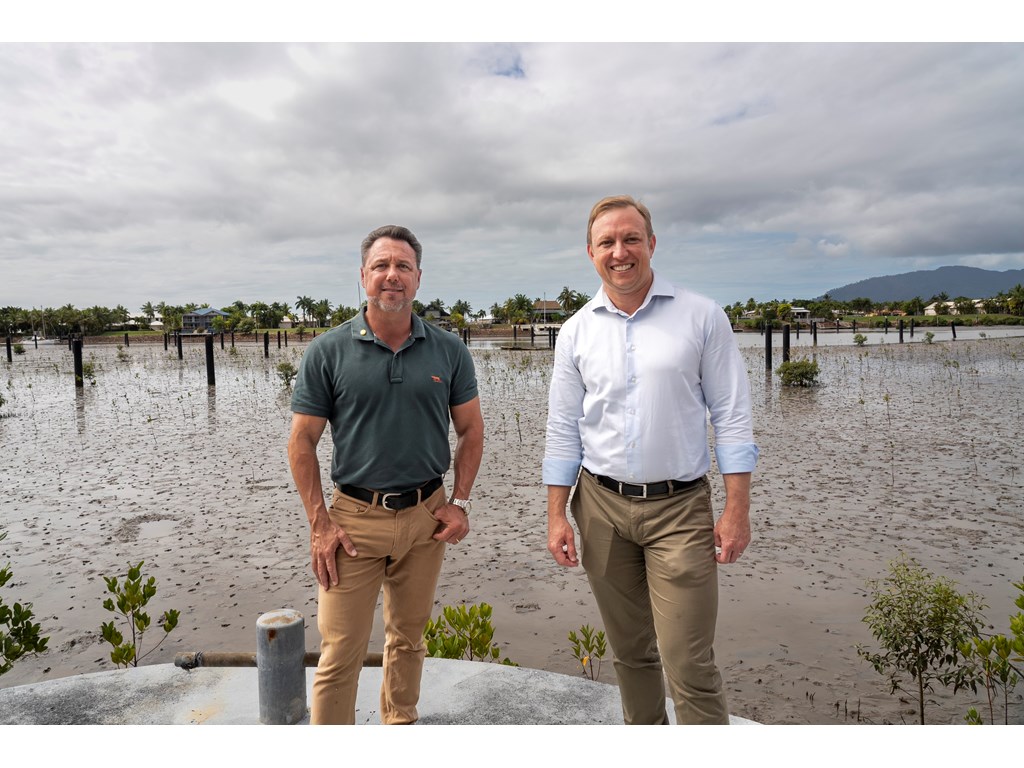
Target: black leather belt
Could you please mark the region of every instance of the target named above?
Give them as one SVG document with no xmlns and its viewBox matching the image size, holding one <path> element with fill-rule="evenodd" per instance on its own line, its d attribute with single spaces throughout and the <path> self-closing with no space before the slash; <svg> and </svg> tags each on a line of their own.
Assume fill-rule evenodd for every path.
<svg viewBox="0 0 1024 768">
<path fill-rule="evenodd" d="M 443 478 L 439 477 L 418 488 L 400 492 L 390 492 L 376 491 L 351 485 L 336 484 L 337 489 L 343 494 L 368 503 L 374 503 L 375 496 L 382 507 L 391 511 L 397 511 L 417 505 L 427 498 L 443 485 Z"/>
<path fill-rule="evenodd" d="M 641 484 L 626 483 L 607 476 L 595 474 L 583 469 L 604 487 L 623 496 L 643 498 L 666 495 L 670 496 L 694 487 L 703 480 L 703 476 L 689 481 L 677 480 L 671 480 Z"/>
</svg>

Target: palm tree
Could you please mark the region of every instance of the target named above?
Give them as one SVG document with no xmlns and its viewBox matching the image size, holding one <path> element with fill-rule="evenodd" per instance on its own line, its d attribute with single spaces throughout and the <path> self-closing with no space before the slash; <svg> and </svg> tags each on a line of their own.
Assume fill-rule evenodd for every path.
<svg viewBox="0 0 1024 768">
<path fill-rule="evenodd" d="M 326 298 L 313 303 L 312 313 L 320 327 L 327 326 L 332 310 L 331 302 Z"/>
<path fill-rule="evenodd" d="M 559 294 L 556 299 L 566 315 L 567 316 L 572 313 L 576 292 L 565 285 Z"/>
<path fill-rule="evenodd" d="M 294 307 L 302 313 L 302 322 L 304 326 L 307 322 L 308 316 L 313 314 L 314 301 L 311 297 L 303 295 L 298 296 Z"/>
</svg>

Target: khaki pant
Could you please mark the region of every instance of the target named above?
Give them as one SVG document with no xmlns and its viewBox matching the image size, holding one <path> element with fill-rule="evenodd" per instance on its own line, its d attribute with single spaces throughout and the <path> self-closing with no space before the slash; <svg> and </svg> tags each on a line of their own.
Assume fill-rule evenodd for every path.
<svg viewBox="0 0 1024 768">
<path fill-rule="evenodd" d="M 432 513 L 443 505 L 446 497 L 443 486 L 419 505 L 395 512 L 376 505 L 371 506 L 335 491 L 329 512 L 332 520 L 348 533 L 359 554 L 353 559 L 339 547 L 337 557 L 339 584 L 327 590 L 319 588 L 318 625 L 322 637 L 321 654 L 313 685 L 311 715 L 312 724 L 354 724 L 358 680 L 370 638 L 377 600 L 383 585 L 383 616 L 385 629 L 380 710 L 381 721 L 386 724 L 407 724 L 418 720 L 417 708 L 425 649 L 423 631 L 432 611 L 436 585 L 446 546 L 432 537 L 440 525 Z"/>
<path fill-rule="evenodd" d="M 664 677 L 668 680 L 678 724 L 728 724 L 728 710 L 713 652 L 718 602 L 717 564 L 714 558 L 713 519 L 708 479 L 675 496 L 644 499 L 624 497 L 601 486 L 589 473 L 582 471 L 570 508 L 581 533 L 582 559 L 615 659 L 624 717 L 626 724 L 666 724 Z"/>
</svg>

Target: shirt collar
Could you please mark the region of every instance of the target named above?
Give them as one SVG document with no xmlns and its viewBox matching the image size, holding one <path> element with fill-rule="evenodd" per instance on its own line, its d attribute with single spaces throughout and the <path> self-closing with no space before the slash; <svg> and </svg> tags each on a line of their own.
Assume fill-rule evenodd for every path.
<svg viewBox="0 0 1024 768">
<path fill-rule="evenodd" d="M 653 279 L 652 284 L 640 307 L 636 311 L 637 313 L 646 308 L 655 297 L 662 297 L 673 298 L 675 294 L 674 286 L 666 279 L 661 277 L 657 272 L 652 269 Z M 592 310 L 604 309 L 612 313 L 623 314 L 612 302 L 605 291 L 603 284 L 599 289 Z"/>
<path fill-rule="evenodd" d="M 363 306 L 358 313 L 351 321 L 351 329 L 352 335 L 355 339 L 367 341 L 373 341 L 376 337 L 366 320 L 366 311 L 367 307 Z M 426 333 L 423 321 L 419 316 L 414 313 L 412 315 L 412 332 L 411 336 L 415 339 L 420 339 L 425 338 Z"/>
</svg>

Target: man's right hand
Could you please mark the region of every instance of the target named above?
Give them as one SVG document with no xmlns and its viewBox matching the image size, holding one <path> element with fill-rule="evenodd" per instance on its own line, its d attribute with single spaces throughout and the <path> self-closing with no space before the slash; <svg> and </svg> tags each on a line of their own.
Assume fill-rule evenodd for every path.
<svg viewBox="0 0 1024 768">
<path fill-rule="evenodd" d="M 568 520 L 564 517 L 549 517 L 548 549 L 558 564 L 567 567 L 574 567 L 579 565 L 575 542 L 575 532 Z"/>
<path fill-rule="evenodd" d="M 310 545 L 312 569 L 320 586 L 327 590 L 338 584 L 337 550 L 340 545 L 351 558 L 357 556 L 357 550 L 346 532 L 334 522 L 327 519 L 326 521 L 313 527 L 311 531 L 311 541 Z"/>
</svg>

